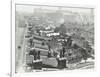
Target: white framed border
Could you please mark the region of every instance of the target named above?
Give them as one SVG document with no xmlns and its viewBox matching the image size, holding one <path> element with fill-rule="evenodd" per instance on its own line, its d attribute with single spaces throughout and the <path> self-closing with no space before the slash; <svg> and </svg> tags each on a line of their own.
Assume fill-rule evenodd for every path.
<svg viewBox="0 0 100 77">
<path fill-rule="evenodd" d="M 23 5 L 28 5 L 43 6 L 58 7 L 67 7 L 65 8 L 69 7 L 82 8 L 91 8 L 95 9 L 94 11 L 94 15 L 96 15 L 95 11 L 96 11 L 96 7 L 94 6 L 88 5 L 74 4 L 61 3 L 57 2 L 59 3 L 55 2 L 50 2 L 52 3 L 44 2 L 43 3 L 37 2 L 33 2 L 29 0 L 29 1 L 24 2 L 26 1 L 12 1 L 11 3 L 12 7 L 11 5 L 12 10 L 11 8 L 12 13 L 11 16 L 12 14 L 11 21 L 12 21 L 11 24 L 11 31 L 12 29 L 11 34 L 12 41 L 11 44 L 12 48 L 11 49 L 11 76 L 13 77 L 17 76 L 16 77 L 22 76 L 20 77 L 25 77 L 23 76 L 27 77 L 31 77 L 35 76 L 40 77 L 40 75 L 45 75 L 45 76 L 49 74 L 49 76 L 53 76 L 52 75 L 56 76 L 58 74 L 56 73 L 61 74 L 59 76 L 65 75 L 64 76 L 66 75 L 63 73 L 67 73 L 69 77 L 70 75 L 71 77 L 72 73 L 74 74 L 77 73 L 80 75 L 79 73 L 85 74 L 86 72 L 91 73 L 91 72 L 94 73 L 94 71 L 88 70 L 81 70 L 83 71 L 79 70 L 74 70 L 64 71 L 60 71 L 46 72 L 38 72 L 34 73 L 36 72 L 32 73 L 21 73 L 15 74 L 15 8 L 16 4 L 20 5 L 18 4 Z M 97 54 L 95 51 L 95 56 Z M 94 23 L 96 21 L 95 19 Z M 96 25 L 95 23 L 94 27 Z M 95 67 L 97 64 L 96 62 L 96 64 Z M 96 66 L 95 68 L 97 68 Z"/>
</svg>

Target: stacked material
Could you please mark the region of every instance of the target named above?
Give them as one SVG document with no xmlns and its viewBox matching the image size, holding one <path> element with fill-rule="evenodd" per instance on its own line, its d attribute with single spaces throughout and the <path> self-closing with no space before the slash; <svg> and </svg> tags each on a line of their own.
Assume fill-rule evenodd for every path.
<svg viewBox="0 0 100 77">
<path fill-rule="evenodd" d="M 43 56 L 41 57 L 42 59 L 42 63 L 49 66 L 53 67 L 57 67 L 58 63 L 56 59 L 57 58 L 48 58 Z"/>
</svg>

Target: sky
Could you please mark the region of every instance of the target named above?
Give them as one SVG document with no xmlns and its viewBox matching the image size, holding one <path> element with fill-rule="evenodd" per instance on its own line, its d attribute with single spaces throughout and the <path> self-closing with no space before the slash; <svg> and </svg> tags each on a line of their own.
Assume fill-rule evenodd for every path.
<svg viewBox="0 0 100 77">
<path fill-rule="evenodd" d="M 34 10 L 35 8 L 44 9 L 44 11 L 48 11 L 48 9 L 50 13 L 51 12 L 58 10 L 68 11 L 80 13 L 84 13 L 89 14 L 93 13 L 93 9 L 87 8 L 80 8 L 66 7 L 55 7 L 51 6 L 53 7 L 49 6 L 43 6 L 29 5 L 18 5 L 17 3 L 16 7 L 16 11 L 20 13 L 24 13 L 22 12 L 27 13 L 34 13 Z"/>
</svg>

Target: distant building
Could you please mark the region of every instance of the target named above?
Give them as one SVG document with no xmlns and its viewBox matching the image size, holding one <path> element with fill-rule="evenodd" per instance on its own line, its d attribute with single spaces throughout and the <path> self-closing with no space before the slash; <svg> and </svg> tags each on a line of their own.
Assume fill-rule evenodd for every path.
<svg viewBox="0 0 100 77">
<path fill-rule="evenodd" d="M 52 33 L 47 33 L 48 38 L 49 37 L 52 36 L 56 36 L 60 35 L 60 33 L 56 33 L 54 32 Z"/>
</svg>

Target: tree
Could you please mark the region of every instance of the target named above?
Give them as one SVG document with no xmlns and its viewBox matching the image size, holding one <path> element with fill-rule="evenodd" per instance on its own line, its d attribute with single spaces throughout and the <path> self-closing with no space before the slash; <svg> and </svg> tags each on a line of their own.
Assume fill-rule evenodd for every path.
<svg viewBox="0 0 100 77">
<path fill-rule="evenodd" d="M 86 63 L 87 58 L 91 57 L 90 56 L 87 51 L 86 49 L 80 48 L 79 50 L 81 53 L 82 57 L 85 61 Z"/>
<path fill-rule="evenodd" d="M 54 31 L 57 32 L 62 33 L 60 34 L 65 34 L 66 32 L 66 28 L 65 24 L 61 24 L 58 28 L 57 26 Z"/>
</svg>

